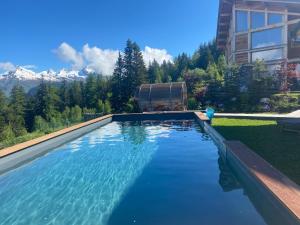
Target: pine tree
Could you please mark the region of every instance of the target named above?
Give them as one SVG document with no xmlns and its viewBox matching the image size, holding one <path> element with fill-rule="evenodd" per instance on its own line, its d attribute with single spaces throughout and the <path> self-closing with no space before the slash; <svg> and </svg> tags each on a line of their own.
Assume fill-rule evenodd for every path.
<svg viewBox="0 0 300 225">
<path fill-rule="evenodd" d="M 86 107 L 90 108 L 94 108 L 96 107 L 97 99 L 97 92 L 96 94 L 97 84 L 95 74 L 89 74 L 86 80 L 85 87 L 85 97 Z"/>
<path fill-rule="evenodd" d="M 81 106 L 79 107 L 83 107 L 82 94 L 83 96 L 82 89 L 80 83 L 81 82 L 75 81 L 71 84 L 71 86 L 69 90 L 70 102 L 70 106 L 72 107 L 76 105 Z"/>
<path fill-rule="evenodd" d="M 24 116 L 25 114 L 25 103 L 26 105 L 25 98 L 25 92 L 23 87 L 19 85 L 16 85 L 12 88 L 10 96 L 10 101 L 8 114 L 9 116 L 8 120 L 12 127 L 12 129 L 15 135 L 18 136 L 24 135 L 26 133 Z"/>
<path fill-rule="evenodd" d="M 123 80 L 122 84 L 125 86 L 121 88 L 126 92 L 124 94 L 128 102 L 138 86 L 145 82 L 146 78 L 146 67 L 144 62 L 143 59 L 142 53 L 138 45 L 130 40 L 128 40 L 127 43 L 124 53 L 124 73 Z"/>
<path fill-rule="evenodd" d="M 62 111 L 68 106 L 69 108 L 70 104 L 70 93 L 68 84 L 66 79 L 64 79 L 59 89 L 60 105 L 60 110 Z"/>
<path fill-rule="evenodd" d="M 124 75 L 124 63 L 122 55 L 119 52 L 119 56 L 117 61 L 116 64 L 112 78 L 111 89 L 112 87 L 112 95 L 110 99 L 111 99 L 112 108 L 113 108 L 115 112 L 119 112 L 122 111 L 123 108 L 126 101 L 126 95 L 125 97 L 126 91 L 126 85 L 124 85 L 124 79 L 123 81 Z"/>
<path fill-rule="evenodd" d="M 160 67 L 156 60 L 155 60 L 151 63 L 150 64 L 148 70 L 148 79 L 149 83 L 160 83 L 162 80 L 162 72 Z"/>
<path fill-rule="evenodd" d="M 57 116 L 58 114 L 59 96 L 58 96 L 56 88 L 51 85 L 46 83 L 42 80 L 42 81 L 39 86 L 38 89 L 35 99 L 36 104 L 35 105 L 35 111 L 36 115 L 42 116 L 45 120 L 50 121 L 52 117 L 53 118 Z"/>
<path fill-rule="evenodd" d="M 191 64 L 191 61 L 187 54 L 184 53 L 180 55 L 175 59 L 175 69 L 174 73 L 171 74 L 172 80 L 172 82 L 175 82 L 179 80 L 179 79 L 183 74 L 183 72 L 190 68 Z"/>
<path fill-rule="evenodd" d="M 137 87 L 144 83 L 145 83 L 146 79 L 147 72 L 146 67 L 144 62 L 142 53 L 139 46 L 134 41 L 133 46 L 133 57 L 134 55 L 133 62 L 134 68 L 132 92 L 131 94 L 133 95 Z"/>
<path fill-rule="evenodd" d="M 6 125 L 5 117 L 5 113 L 7 109 L 7 100 L 5 95 L 0 89 L 0 135 L 3 130 L 5 125 Z"/>
</svg>

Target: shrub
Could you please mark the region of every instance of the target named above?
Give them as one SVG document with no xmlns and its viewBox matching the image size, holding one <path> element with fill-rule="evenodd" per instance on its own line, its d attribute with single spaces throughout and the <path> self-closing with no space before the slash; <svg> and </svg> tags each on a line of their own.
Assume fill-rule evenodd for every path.
<svg viewBox="0 0 300 225">
<path fill-rule="evenodd" d="M 292 94 L 276 94 L 271 97 L 271 104 L 273 111 L 280 112 L 282 113 L 294 111 L 300 108 L 299 99 L 300 101 L 300 95 Z"/>
<path fill-rule="evenodd" d="M 105 109 L 104 111 L 104 105 L 102 100 L 98 100 L 96 108 L 97 113 L 104 113 Z"/>
<path fill-rule="evenodd" d="M 107 100 L 106 100 L 104 104 L 104 114 L 110 114 L 111 112 L 112 111 L 110 102 Z"/>
<path fill-rule="evenodd" d="M 83 114 L 95 114 L 96 113 L 96 109 L 92 108 L 85 108 L 87 107 L 83 108 Z"/>
<path fill-rule="evenodd" d="M 192 97 L 188 99 L 188 109 L 190 110 L 194 110 L 198 109 L 199 105 L 199 104 L 195 98 L 193 97 Z"/>
<path fill-rule="evenodd" d="M 82 110 L 77 104 L 76 106 L 71 108 L 70 115 L 70 120 L 72 123 L 76 123 L 82 121 Z"/>
<path fill-rule="evenodd" d="M 0 141 L 11 140 L 15 138 L 15 134 L 14 133 L 11 125 L 10 124 L 6 126 L 5 126 L 2 131 L 0 137 Z"/>
<path fill-rule="evenodd" d="M 45 132 L 49 130 L 49 127 L 47 122 L 40 116 L 35 116 L 34 121 L 34 131 L 43 132 Z"/>
</svg>

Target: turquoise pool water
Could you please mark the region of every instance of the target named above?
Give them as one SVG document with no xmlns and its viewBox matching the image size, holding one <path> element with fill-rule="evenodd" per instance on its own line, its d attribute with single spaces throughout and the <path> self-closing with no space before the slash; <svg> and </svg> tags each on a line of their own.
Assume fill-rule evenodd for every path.
<svg viewBox="0 0 300 225">
<path fill-rule="evenodd" d="M 207 224 L 254 225 L 267 224 L 264 218 L 256 209 L 249 199 L 245 190 L 219 156 L 217 148 L 210 138 L 200 130 L 197 124 L 191 121 L 181 121 L 177 122 L 166 122 L 122 123 L 114 122 L 81 137 L 52 151 L 46 155 L 31 162 L 19 168 L 0 176 L 0 225 L 44 225 L 48 224 L 69 225 L 77 224 L 96 225 L 127 225 L 131 224 L 148 225 L 186 225 Z"/>
</svg>

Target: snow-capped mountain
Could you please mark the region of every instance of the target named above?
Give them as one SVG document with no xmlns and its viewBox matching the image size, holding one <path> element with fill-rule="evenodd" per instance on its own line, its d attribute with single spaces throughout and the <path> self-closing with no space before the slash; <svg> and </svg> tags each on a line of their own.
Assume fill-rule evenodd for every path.
<svg viewBox="0 0 300 225">
<path fill-rule="evenodd" d="M 53 82 L 59 82 L 65 80 L 69 81 L 80 80 L 84 80 L 88 74 L 95 72 L 90 69 L 86 68 L 79 71 L 63 69 L 57 72 L 51 69 L 46 71 L 39 72 L 35 72 L 31 70 L 21 67 L 17 67 L 14 71 L 10 71 L 0 75 L 0 89 L 4 91 L 8 95 L 14 85 L 19 84 L 23 86 L 26 92 L 35 87 L 38 86 L 42 79 L 46 81 Z"/>
</svg>

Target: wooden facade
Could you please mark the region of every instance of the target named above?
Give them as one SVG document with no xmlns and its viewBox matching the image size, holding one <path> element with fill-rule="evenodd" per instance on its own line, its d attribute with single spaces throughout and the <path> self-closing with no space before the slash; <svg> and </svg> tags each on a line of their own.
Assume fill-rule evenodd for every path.
<svg viewBox="0 0 300 225">
<path fill-rule="evenodd" d="M 224 50 L 228 63 L 233 63 L 242 64 L 251 63 L 259 59 L 264 60 L 268 65 L 281 64 L 287 65 L 300 63 L 300 0 L 220 0 L 219 11 L 217 34 L 217 44 L 219 48 Z"/>
</svg>

